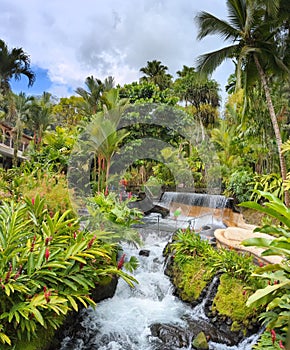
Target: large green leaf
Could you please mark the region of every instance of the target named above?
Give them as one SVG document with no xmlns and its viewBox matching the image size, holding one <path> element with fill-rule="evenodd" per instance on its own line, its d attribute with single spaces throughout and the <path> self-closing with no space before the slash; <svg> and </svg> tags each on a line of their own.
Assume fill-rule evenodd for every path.
<svg viewBox="0 0 290 350">
<path fill-rule="evenodd" d="M 282 201 L 272 194 L 267 192 L 261 191 L 257 191 L 259 194 L 269 200 L 269 202 L 266 202 L 263 206 L 255 202 L 244 202 L 240 204 L 241 206 L 257 210 L 258 211 L 265 213 L 275 218 L 279 221 L 286 225 L 289 229 L 290 227 L 290 210 L 286 207 Z"/>
<path fill-rule="evenodd" d="M 258 237 L 254 237 L 245 240 L 241 242 L 242 245 L 247 246 L 265 247 L 269 247 L 271 243 L 271 240 L 266 238 Z"/>
<path fill-rule="evenodd" d="M 287 281 L 282 283 L 280 283 L 273 285 L 269 285 L 263 289 L 259 289 L 252 295 L 251 295 L 247 301 L 246 305 L 249 306 L 253 304 L 256 305 L 260 305 L 267 302 L 271 301 L 272 299 L 273 292 L 275 292 L 278 290 L 290 285 L 290 280 Z M 269 299 L 266 298 L 269 297 Z"/>
</svg>

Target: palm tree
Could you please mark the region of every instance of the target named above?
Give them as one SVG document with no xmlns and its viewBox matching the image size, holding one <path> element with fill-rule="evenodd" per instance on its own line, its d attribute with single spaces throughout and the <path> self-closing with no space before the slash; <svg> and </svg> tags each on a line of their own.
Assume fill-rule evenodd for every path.
<svg viewBox="0 0 290 350">
<path fill-rule="evenodd" d="M 146 75 L 140 78 L 140 82 L 145 81 L 147 82 L 151 82 L 158 86 L 160 90 L 164 90 L 169 87 L 172 81 L 172 77 L 171 75 L 167 73 L 168 67 L 163 65 L 160 61 L 155 60 L 151 61 L 147 61 L 147 66 L 141 68 L 140 71 L 141 72 L 145 74 Z"/>
<path fill-rule="evenodd" d="M 275 35 L 281 25 L 276 16 L 279 11 L 279 1 L 275 0 L 270 1 L 252 0 L 227 0 L 228 15 L 229 21 L 222 20 L 206 12 L 199 13 L 196 18 L 199 29 L 198 35 L 198 39 L 202 39 L 207 36 L 213 34 L 217 34 L 225 40 L 230 40 L 232 44 L 219 50 L 202 55 L 198 59 L 198 70 L 212 73 L 224 60 L 236 58 L 237 62 L 236 70 L 237 76 L 237 90 L 241 85 L 241 72 L 243 71 L 245 79 L 244 86 L 246 90 L 255 81 L 258 76 L 263 87 L 270 116 L 277 144 L 280 163 L 281 176 L 284 182 L 286 180 L 287 172 L 285 159 L 281 151 L 282 141 L 280 129 L 271 96 L 269 81 L 270 74 L 285 76 L 289 77 L 289 62 L 283 61 L 283 57 L 279 56 L 279 48 L 275 39 Z M 287 191 L 285 193 L 285 203 L 289 207 L 289 195 Z"/>
<path fill-rule="evenodd" d="M 111 76 L 107 77 L 103 82 L 99 79 L 92 76 L 88 76 L 85 81 L 86 89 L 80 87 L 76 89 L 76 93 L 81 96 L 84 100 L 83 108 L 84 108 L 86 114 L 92 115 L 98 112 L 101 108 L 101 100 L 102 94 L 106 91 L 108 91 L 114 87 L 114 78 Z"/>
<path fill-rule="evenodd" d="M 205 74 L 200 74 L 192 67 L 183 66 L 183 70 L 176 73 L 180 76 L 175 81 L 173 86 L 176 94 L 180 100 L 185 102 L 185 106 L 187 109 L 188 104 L 195 107 L 194 108 L 190 108 L 197 119 L 199 121 L 202 133 L 202 139 L 205 140 L 205 135 L 204 126 L 214 125 L 218 116 L 217 109 L 220 103 L 220 98 L 218 93 L 219 87 L 216 81 L 209 79 Z"/>
<path fill-rule="evenodd" d="M 119 94 L 117 89 L 112 89 L 103 93 L 102 97 L 104 102 L 103 106 L 103 110 L 93 115 L 91 120 L 86 129 L 86 132 L 83 134 L 85 141 L 80 143 L 81 147 L 80 155 L 85 155 L 89 154 L 93 155 L 93 178 L 97 183 L 97 191 L 99 192 L 103 191 L 107 188 L 109 179 L 109 173 L 111 165 L 111 161 L 113 156 L 117 151 L 124 138 L 129 135 L 128 131 L 124 129 L 118 131 L 118 126 L 122 116 L 130 104 L 128 99 L 119 98 Z"/>
<path fill-rule="evenodd" d="M 34 142 L 37 146 L 41 143 L 43 134 L 44 132 L 51 123 L 53 119 L 52 110 L 51 94 L 47 92 L 44 92 L 40 99 L 34 99 L 30 108 L 28 124 L 33 130 L 34 134 Z"/>
<path fill-rule="evenodd" d="M 179 77 L 181 78 L 189 75 L 194 74 L 195 70 L 195 68 L 193 67 L 189 67 L 185 65 L 183 65 L 183 67 L 181 71 L 178 71 L 176 72 L 178 76 Z"/>
<path fill-rule="evenodd" d="M 14 48 L 11 50 L 9 50 L 5 42 L 0 39 L 0 90 L 6 95 L 11 89 L 9 81 L 13 78 L 16 80 L 20 80 L 22 75 L 26 76 L 28 79 L 28 86 L 32 86 L 35 80 L 35 74 L 31 71 L 30 66 L 30 57 L 24 52 L 22 48 Z"/>
</svg>

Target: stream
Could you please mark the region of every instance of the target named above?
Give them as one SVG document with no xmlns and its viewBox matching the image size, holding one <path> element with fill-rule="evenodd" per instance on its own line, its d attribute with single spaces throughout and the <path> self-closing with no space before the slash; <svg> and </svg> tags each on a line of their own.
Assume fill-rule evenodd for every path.
<svg viewBox="0 0 290 350">
<path fill-rule="evenodd" d="M 142 248 L 150 251 L 150 256 L 139 256 L 139 250 L 132 246 L 123 246 L 124 252 L 129 260 L 131 255 L 138 256 L 140 265 L 134 274 L 139 283 L 135 288 L 130 288 L 123 280 L 119 280 L 116 292 L 113 298 L 104 300 L 98 304 L 95 310 L 89 308 L 82 311 L 79 329 L 75 336 L 63 338 L 60 350 L 161 350 L 192 349 L 192 340 L 193 336 L 190 330 L 194 322 L 202 325 L 207 322 L 207 317 L 204 312 L 204 306 L 205 300 L 194 308 L 183 302 L 173 295 L 173 287 L 169 279 L 164 273 L 164 260 L 162 253 L 165 246 L 170 239 L 177 224 L 182 226 L 182 222 L 177 223 L 172 221 L 170 225 L 153 215 L 148 221 L 144 228 L 138 229 L 144 241 Z M 258 340 L 258 334 L 248 338 L 236 346 L 230 346 L 216 342 L 209 341 L 209 349 L 220 350 L 250 350 L 252 345 Z M 168 325 L 178 332 L 173 334 L 168 331 Z M 161 339 L 165 334 L 167 341 Z M 164 231 L 165 227 L 170 229 Z"/>
</svg>

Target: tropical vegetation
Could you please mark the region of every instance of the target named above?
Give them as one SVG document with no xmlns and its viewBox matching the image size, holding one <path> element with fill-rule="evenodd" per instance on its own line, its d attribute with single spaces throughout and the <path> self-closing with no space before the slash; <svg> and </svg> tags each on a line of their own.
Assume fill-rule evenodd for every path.
<svg viewBox="0 0 290 350">
<path fill-rule="evenodd" d="M 281 200 L 272 194 L 267 192 L 259 192 L 267 201 L 262 205 L 255 202 L 245 202 L 241 204 L 245 207 L 251 208 L 264 213 L 275 219 L 279 223 L 276 225 L 265 225 L 256 229 L 256 231 L 267 233 L 273 236 L 273 239 L 257 238 L 246 239 L 243 244 L 247 246 L 253 246 L 266 248 L 262 255 L 277 255 L 283 257 L 282 263 L 276 264 L 270 264 L 259 268 L 254 271 L 253 276 L 269 283 L 263 288 L 256 290 L 254 294 L 249 297 L 247 304 L 254 307 L 265 306 L 265 311 L 258 316 L 266 326 L 268 331 L 274 335 L 278 334 L 277 340 L 285 344 L 289 327 L 290 319 L 289 300 L 290 302 L 290 271 L 289 267 L 290 257 L 290 214 L 289 210 Z"/>
<path fill-rule="evenodd" d="M 143 214 L 130 208 L 130 200 L 152 186 L 155 195 L 167 189 L 174 190 L 221 193 L 234 198 L 235 203 L 245 202 L 244 207 L 262 212 L 266 216 L 263 227 L 258 230 L 274 235 L 274 240 L 249 240 L 245 244 L 267 247 L 265 254 L 283 255 L 284 263 L 256 268 L 249 257 L 225 250 L 218 251 L 190 231 L 178 232 L 169 249 L 177 272 L 174 279 L 186 301 L 198 300 L 200 294 L 216 273 L 221 274 L 220 285 L 213 309 L 220 317 L 228 317 L 231 309 L 234 329 L 246 329 L 248 325 L 244 320 L 259 317 L 267 328 L 256 347 L 283 347 L 286 341 L 289 313 L 289 191 L 290 187 L 289 156 L 289 87 L 290 38 L 289 23 L 290 4 L 288 0 L 226 0 L 228 19 L 221 19 L 204 11 L 196 16 L 198 39 L 202 40 L 211 35 L 219 35 L 228 45 L 199 57 L 195 66 L 181 66 L 174 76 L 169 67 L 158 59 L 148 61 L 140 68 L 141 80 L 121 85 L 116 84 L 112 76 L 100 79 L 91 75 L 85 78 L 83 87 L 78 87 L 71 97 L 58 97 L 45 92 L 40 96 L 12 93 L 11 80 L 28 79 L 28 87 L 37 79 L 31 68 L 30 56 L 21 48 L 11 48 L 0 39 L 0 93 L 1 143 L 14 145 L 9 159 L 3 154 L 0 176 L 0 285 L 0 336 L 1 348 L 27 340 L 47 328 L 50 335 L 60 325 L 69 310 L 78 308 L 80 304 L 93 304 L 88 295 L 94 285 L 115 275 L 122 277 L 131 285 L 137 282 L 119 267 L 120 240 L 141 244 L 139 234 L 132 228 Z M 235 71 L 228 78 L 226 105 L 222 109 L 219 85 L 210 74 L 226 60 L 232 60 Z M 241 297 L 238 304 L 228 304 L 232 298 L 223 297 L 230 292 L 228 286 Z M 134 257 L 123 264 L 130 271 L 139 265 Z M 32 141 L 23 153 L 23 133 Z"/>
<path fill-rule="evenodd" d="M 248 297 L 259 286 L 256 281 L 251 275 L 255 267 L 252 256 L 239 254 L 236 251 L 223 248 L 218 250 L 210 244 L 208 240 L 202 238 L 196 233 L 189 228 L 177 230 L 172 240 L 167 246 L 165 251 L 165 255 L 170 262 L 168 272 L 176 289 L 177 294 L 185 301 L 194 304 L 199 300 L 205 290 L 212 282 L 217 275 L 219 279 L 219 285 L 211 306 L 210 313 L 207 311 L 208 316 L 218 318 L 224 320 L 231 319 L 231 331 L 242 331 L 246 334 L 250 324 L 255 327 L 258 315 L 258 309 L 251 306 L 247 308 L 246 304 Z"/>
</svg>

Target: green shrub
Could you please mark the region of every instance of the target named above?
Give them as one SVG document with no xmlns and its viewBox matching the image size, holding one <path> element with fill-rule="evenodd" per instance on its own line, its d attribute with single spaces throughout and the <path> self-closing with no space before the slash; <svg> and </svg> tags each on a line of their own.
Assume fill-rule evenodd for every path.
<svg viewBox="0 0 290 350">
<path fill-rule="evenodd" d="M 257 202 L 263 198 L 260 191 L 267 192 L 272 194 L 282 200 L 283 200 L 284 196 L 284 188 L 282 179 L 280 175 L 281 174 L 271 173 L 270 174 L 266 174 L 258 175 L 260 174 L 255 174 L 253 181 L 249 184 L 253 187 L 253 191 L 252 194 L 250 198 L 243 200 L 245 201 L 252 200 L 256 202 Z"/>
<path fill-rule="evenodd" d="M 231 175 L 228 182 L 225 193 L 228 196 L 234 197 L 239 203 L 245 201 L 249 200 L 252 194 L 252 191 L 254 187 L 253 182 L 253 173 L 250 172 L 246 170 L 238 170 L 231 174 Z"/>
<path fill-rule="evenodd" d="M 285 338 L 280 338 L 282 337 L 278 334 L 272 332 L 272 335 L 270 331 L 266 331 L 264 332 L 263 332 L 257 343 L 257 344 L 252 347 L 253 350 L 275 350 L 275 349 L 279 350 L 287 348 L 285 346 Z"/>
<path fill-rule="evenodd" d="M 290 313 L 290 270 L 289 266 L 290 256 L 290 211 L 281 200 L 271 193 L 258 191 L 258 195 L 268 200 L 263 205 L 253 202 L 241 203 L 245 207 L 257 210 L 270 216 L 277 220 L 278 225 L 266 225 L 255 230 L 257 231 L 273 235 L 274 239 L 256 238 L 247 239 L 242 243 L 245 245 L 266 248 L 262 254 L 263 256 L 272 255 L 276 255 L 284 257 L 281 263 L 267 265 L 256 269 L 253 274 L 254 278 L 267 282 L 266 287 L 258 289 L 248 300 L 247 304 L 256 307 L 261 305 L 265 305 L 266 311 L 262 313 L 260 317 L 268 330 L 274 330 L 282 336 L 286 336 L 289 327 Z"/>
<path fill-rule="evenodd" d="M 133 200 L 129 199 L 125 201 L 120 200 L 115 193 L 112 192 L 105 195 L 104 193 L 100 193 L 89 199 L 87 203 L 87 207 L 90 215 L 87 219 L 87 225 L 86 229 L 92 232 L 96 229 L 104 228 L 103 229 L 105 236 L 101 237 L 106 241 L 108 240 L 112 242 L 128 242 L 140 246 L 142 242 L 140 235 L 132 226 L 141 223 L 140 219 L 143 218 L 143 214 L 138 209 L 129 207 L 129 203 Z"/>
<path fill-rule="evenodd" d="M 72 309 L 77 310 L 80 304 L 94 306 L 94 302 L 90 298 L 90 292 L 94 286 L 105 278 L 114 274 L 123 277 L 131 286 L 136 280 L 118 268 L 116 259 L 118 247 L 114 244 L 105 243 L 99 239 L 98 234 L 102 236 L 101 230 L 92 233 L 79 231 L 79 225 L 77 221 L 69 216 L 69 210 L 63 213 L 57 212 L 51 217 L 45 207 L 45 201 L 38 196 L 34 199 L 27 199 L 23 202 L 4 202 L 0 208 L 0 342 L 13 346 L 18 340 L 27 337 L 28 341 L 36 335 L 39 327 L 56 329 L 62 321 L 64 316 Z"/>
<path fill-rule="evenodd" d="M 209 263 L 211 258 L 215 255 L 215 251 L 213 247 L 209 244 L 207 240 L 202 239 L 199 234 L 197 234 L 189 228 L 185 229 L 178 229 L 173 238 L 173 242 L 167 246 L 167 253 L 174 253 L 174 262 L 180 266 L 184 263 L 191 261 L 197 256 L 202 257 L 207 259 L 207 263 Z"/>
</svg>

